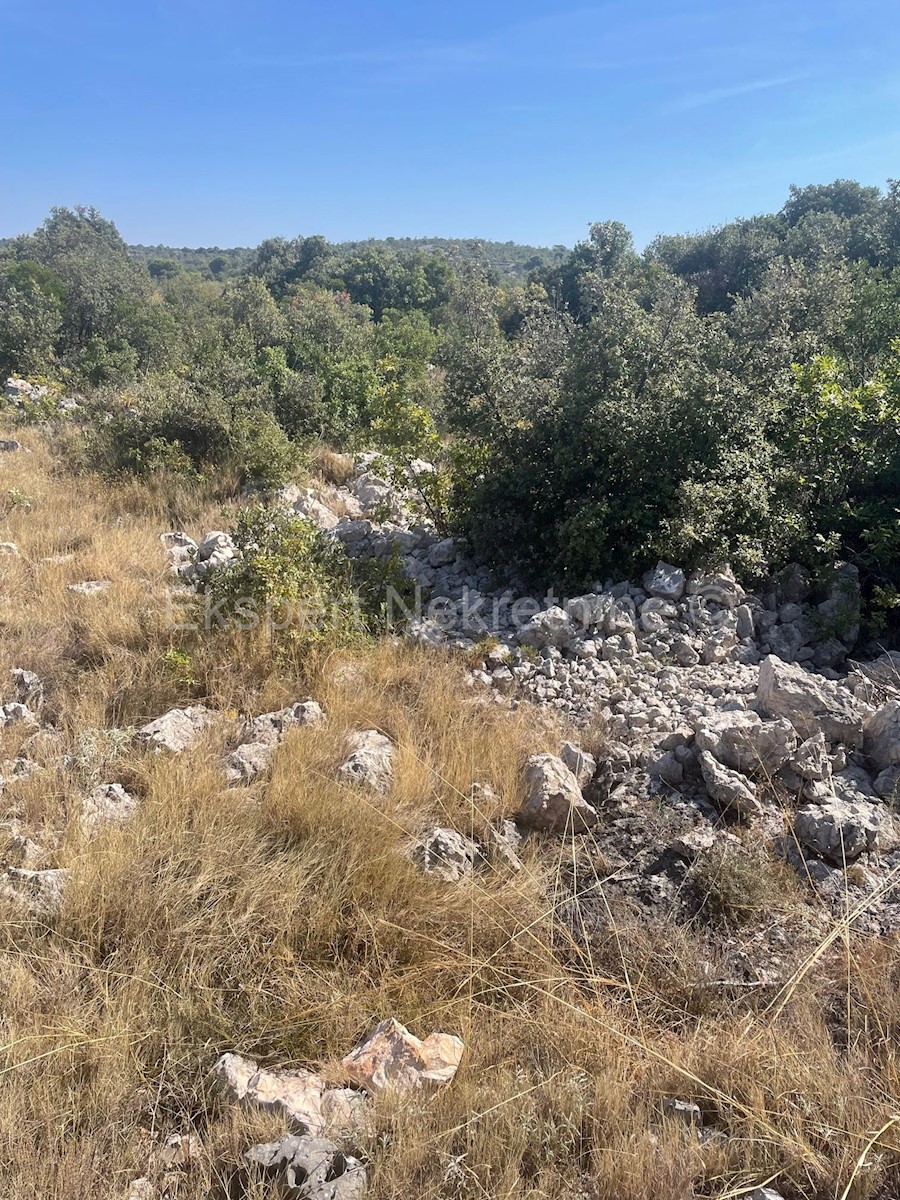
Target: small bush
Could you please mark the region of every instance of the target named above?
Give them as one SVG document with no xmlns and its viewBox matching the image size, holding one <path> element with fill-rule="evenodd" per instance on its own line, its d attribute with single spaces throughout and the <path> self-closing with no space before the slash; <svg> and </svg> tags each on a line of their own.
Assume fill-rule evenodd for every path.
<svg viewBox="0 0 900 1200">
<path fill-rule="evenodd" d="M 207 587 L 208 599 L 233 628 L 246 632 L 259 632 L 273 642 L 278 638 L 293 643 L 311 644 L 333 639 L 341 644 L 365 636 L 366 626 L 354 588 L 351 564 L 340 545 L 323 535 L 312 523 L 302 517 L 256 504 L 241 511 L 231 534 L 239 555 L 233 562 L 213 575 Z"/>
</svg>

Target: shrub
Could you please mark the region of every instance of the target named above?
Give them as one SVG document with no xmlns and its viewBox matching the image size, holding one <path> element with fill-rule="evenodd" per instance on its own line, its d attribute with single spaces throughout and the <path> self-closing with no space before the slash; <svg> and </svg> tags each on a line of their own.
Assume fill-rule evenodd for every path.
<svg viewBox="0 0 900 1200">
<path fill-rule="evenodd" d="M 258 632 L 272 642 L 279 638 L 294 644 L 312 645 L 329 639 L 341 643 L 365 636 L 366 624 L 354 587 L 351 565 L 342 547 L 301 516 L 255 504 L 241 510 L 231 534 L 239 555 L 229 564 L 212 575 L 207 588 L 207 601 L 232 627 L 245 632 Z"/>
<path fill-rule="evenodd" d="M 239 484 L 250 483 L 269 491 L 284 483 L 299 458 L 296 448 L 271 415 L 260 408 L 248 408 L 239 401 L 229 405 L 215 397 L 198 398 L 184 383 L 150 385 L 142 396 L 97 423 L 88 436 L 88 462 L 110 474 L 129 472 L 147 475 L 161 470 L 195 476 L 219 471 Z"/>
</svg>

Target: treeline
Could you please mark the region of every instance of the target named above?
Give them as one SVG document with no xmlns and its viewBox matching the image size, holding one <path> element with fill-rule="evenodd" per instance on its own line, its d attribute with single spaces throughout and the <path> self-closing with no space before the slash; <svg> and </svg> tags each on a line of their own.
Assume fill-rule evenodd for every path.
<svg viewBox="0 0 900 1200">
<path fill-rule="evenodd" d="M 727 561 L 753 579 L 794 558 L 817 570 L 843 558 L 859 567 L 875 623 L 896 616 L 900 570 L 900 189 L 892 182 L 885 191 L 841 180 L 822 187 L 794 188 L 782 210 L 695 235 L 661 237 L 639 254 L 622 224 L 601 222 L 573 252 L 530 263 L 526 279 L 514 285 L 435 244 L 375 243 L 335 246 L 320 238 L 268 239 L 236 267 L 159 268 L 159 255 L 138 261 L 109 222 L 92 210 L 55 210 L 36 233 L 11 240 L 0 253 L 0 372 L 45 376 L 82 392 L 105 414 L 93 433 L 98 460 L 111 470 L 206 471 L 237 463 L 236 477 L 278 483 L 299 449 L 315 438 L 343 448 L 377 444 L 398 458 L 427 454 L 443 467 L 433 506 L 489 560 L 574 589 L 608 575 L 635 574 L 660 555 L 689 565 Z"/>
<path fill-rule="evenodd" d="M 481 239 L 417 238 L 391 238 L 345 242 L 330 246 L 330 252 L 337 262 L 351 255 L 402 256 L 413 254 L 441 255 L 456 269 L 472 266 L 481 268 L 494 283 L 512 285 L 524 282 L 532 271 L 545 266 L 562 264 L 570 253 L 566 247 L 541 248 L 512 242 L 502 243 Z M 170 277 L 182 270 L 196 272 L 208 278 L 221 280 L 234 277 L 246 269 L 256 253 L 252 248 L 177 248 L 165 246 L 129 245 L 128 250 L 136 260 L 145 264 L 154 278 Z M 270 239 L 278 245 L 292 245 L 285 239 Z"/>
</svg>

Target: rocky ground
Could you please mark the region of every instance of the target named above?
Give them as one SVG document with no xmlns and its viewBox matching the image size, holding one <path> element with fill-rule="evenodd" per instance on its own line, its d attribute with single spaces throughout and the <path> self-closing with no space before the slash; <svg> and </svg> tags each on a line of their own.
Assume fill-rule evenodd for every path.
<svg viewBox="0 0 900 1200">
<path fill-rule="evenodd" d="M 99 1014 L 131 1012 L 135 997 L 98 996 L 91 1037 L 120 1039 L 122 1058 L 84 1058 L 135 1118 L 145 1151 L 130 1143 L 105 1194 L 140 1200 L 173 1196 L 276 1196 L 329 1200 L 401 1194 L 620 1197 L 631 1200 L 747 1195 L 760 1200 L 893 1196 L 900 1150 L 877 1134 L 890 1098 L 891 1065 L 875 1070 L 892 1017 L 873 996 L 895 970 L 878 958 L 900 927 L 900 655 L 858 645 L 856 574 L 844 566 L 818 595 L 800 568 L 786 569 L 764 595 L 749 595 L 728 571 L 690 576 L 662 562 L 637 585 L 607 581 L 585 596 L 532 601 L 519 586 L 496 587 L 457 544 L 415 515 L 416 463 L 405 487 L 387 482 L 367 457 L 345 483 L 290 490 L 280 499 L 360 556 L 396 555 L 424 592 L 406 627 L 409 648 L 385 645 L 376 670 L 351 660 L 308 677 L 308 692 L 277 660 L 229 662 L 220 642 L 195 649 L 206 682 L 159 684 L 173 646 L 148 639 L 148 615 L 167 586 L 200 588 L 237 553 L 227 533 L 142 528 L 128 562 L 82 555 L 83 534 L 56 545 L 31 535 L 23 512 L 7 546 L 6 658 L 13 652 L 1 715 L 0 905 L 8 918 L 3 956 L 11 978 L 3 1020 L 12 1072 L 41 1061 L 41 1040 L 68 1010 L 47 996 L 46 955 L 71 983 L 67 1020 L 84 1020 L 85 972 L 114 971 L 179 996 L 127 1034 L 106 1029 Z M 17 1092 L 6 1111 L 19 1136 L 6 1178 L 12 1200 L 35 1194 L 17 1156 L 41 1144 L 41 1122 Z M 472 1114 L 529 1105 L 531 1093 L 556 1099 L 484 1146 L 470 1129 Z M 210 984 L 182 966 L 178 927 L 190 928 L 192 946 L 218 937 Z M 400 1172 L 398 1144 L 423 1120 L 444 1150 L 433 1163 L 425 1143 Z M 791 1044 L 817 1065 L 828 1119 L 817 1113 L 814 1083 L 790 1076 Z M 139 579 L 156 599 L 133 621 L 112 606 Z M 170 1061 L 185 1099 L 174 1122 L 159 1097 L 172 1087 L 157 1064 Z M 874 954 L 879 975 L 839 978 L 849 955 Z M 276 707 L 246 683 L 252 674 L 279 681 Z M 58 644 L 40 604 L 40 585 L 67 634 Z M 89 689 L 104 724 L 87 726 L 78 696 Z M 148 1058 L 137 1048 L 156 1022 L 168 1032 Z M 503 1187 L 497 1163 L 525 1135 Z M 318 1033 L 294 1044 L 284 1031 L 307 1022 Z M 292 887 L 304 899 L 284 939 Z M 2 443 L 7 462 L 25 458 L 18 438 Z M 154 914 L 127 937 L 131 909 Z M 196 885 L 196 845 L 210 840 Z M 56 584 L 34 585 L 46 570 L 64 572 Z M 144 958 L 147 937 L 167 948 Z M 90 1127 L 84 1095 L 71 1101 Z M 835 1127 L 847 1141 L 831 1153 Z M 569 1092 L 546 1091 L 561 1076 Z"/>
</svg>

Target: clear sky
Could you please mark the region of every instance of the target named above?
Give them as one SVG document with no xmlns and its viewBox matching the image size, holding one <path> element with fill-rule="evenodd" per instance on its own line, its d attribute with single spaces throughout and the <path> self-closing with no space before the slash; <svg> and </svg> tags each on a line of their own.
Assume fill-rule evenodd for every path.
<svg viewBox="0 0 900 1200">
<path fill-rule="evenodd" d="M 2 58 L 0 236 L 32 229 L 54 204 L 94 204 L 132 241 L 181 245 L 256 245 L 264 236 L 321 233 L 334 240 L 374 236 L 476 236 L 541 244 L 574 243 L 594 219 L 622 219 L 641 245 L 657 232 L 688 231 L 782 206 L 788 186 L 848 177 L 879 185 L 900 172 L 900 19 L 896 0 L 645 0 L 557 3 L 552 0 L 292 0 L 0 0 Z"/>
</svg>

